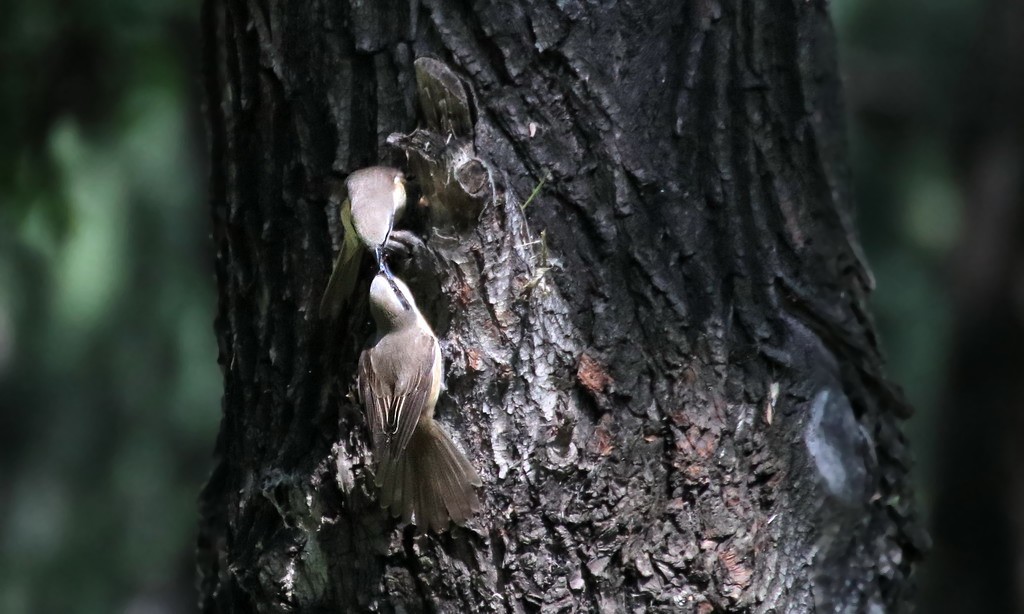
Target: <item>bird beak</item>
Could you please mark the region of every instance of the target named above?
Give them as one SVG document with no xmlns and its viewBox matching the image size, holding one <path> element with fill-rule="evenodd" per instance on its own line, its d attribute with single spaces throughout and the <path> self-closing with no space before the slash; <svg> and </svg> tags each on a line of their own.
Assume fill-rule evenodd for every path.
<svg viewBox="0 0 1024 614">
<path fill-rule="evenodd" d="M 385 276 L 392 290 L 397 297 L 403 309 L 407 311 L 411 309 L 411 306 L 395 282 L 393 274 L 387 264 L 383 249 L 383 246 L 379 246 L 374 250 L 374 255 L 379 272 Z"/>
</svg>

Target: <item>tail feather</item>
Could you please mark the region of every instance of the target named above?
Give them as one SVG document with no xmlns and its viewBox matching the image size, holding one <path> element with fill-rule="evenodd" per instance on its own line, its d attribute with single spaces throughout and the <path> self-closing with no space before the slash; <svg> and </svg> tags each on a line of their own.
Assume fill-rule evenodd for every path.
<svg viewBox="0 0 1024 614">
<path fill-rule="evenodd" d="M 443 531 L 447 527 L 450 520 L 463 525 L 479 507 L 479 500 L 473 487 L 481 484 L 479 476 L 467 459 L 435 422 L 426 420 L 417 427 L 405 451 L 396 458 L 385 457 L 378 463 L 377 482 L 381 489 L 381 505 L 390 509 L 393 515 L 411 518 L 423 530 Z"/>
<path fill-rule="evenodd" d="M 402 458 L 394 458 L 389 456 L 382 458 L 378 457 L 376 465 L 376 484 L 380 490 L 380 502 L 382 507 L 387 508 L 392 506 L 396 506 L 401 499 L 401 493 L 395 491 L 396 482 L 395 477 L 399 472 L 399 464 Z"/>
<path fill-rule="evenodd" d="M 454 444 L 450 438 L 439 428 L 437 428 L 441 440 L 448 453 L 448 458 L 452 461 L 454 461 L 453 468 L 457 474 L 463 477 L 465 481 L 474 486 L 482 486 L 482 482 L 476 470 L 465 456 Z"/>
<path fill-rule="evenodd" d="M 412 522 L 415 509 L 415 503 L 414 498 L 416 491 L 416 487 L 415 472 L 406 470 L 407 466 L 403 466 L 403 471 L 399 474 L 404 484 L 403 491 L 406 495 L 404 499 L 401 508 L 402 512 L 401 516 L 406 523 Z M 408 464 L 408 459 L 403 455 L 406 460 Z"/>
<path fill-rule="evenodd" d="M 473 476 L 467 475 L 464 465 L 468 466 L 468 462 L 443 431 L 440 431 L 440 438 L 445 449 L 445 454 L 440 455 L 444 466 L 442 471 L 436 474 L 437 487 L 443 494 L 442 498 L 448 510 L 450 517 L 457 523 L 463 523 L 478 509 L 479 503 L 472 486 L 475 482 L 479 482 L 476 472 L 470 467 Z"/>
<path fill-rule="evenodd" d="M 390 463 L 390 470 L 387 485 L 390 491 L 387 496 L 382 498 L 388 500 L 391 506 L 397 508 L 396 510 L 400 515 L 404 510 L 405 497 L 404 499 L 402 488 L 404 484 L 401 478 L 405 470 L 406 460 L 404 456 L 399 456 Z"/>
<path fill-rule="evenodd" d="M 420 497 L 417 515 L 422 511 L 422 519 L 417 518 L 417 524 L 424 532 L 431 529 L 437 532 L 443 531 L 448 525 L 448 519 L 443 502 L 440 498 L 442 494 L 437 488 L 435 481 L 430 475 L 424 475 L 420 482 Z"/>
<path fill-rule="evenodd" d="M 407 495 L 407 480 L 404 479 L 408 472 L 408 459 L 403 454 L 395 465 L 395 469 L 393 481 L 394 487 L 392 497 L 393 505 L 397 506 L 396 512 L 399 516 L 408 517 L 412 517 L 412 507 Z"/>
<path fill-rule="evenodd" d="M 382 458 L 380 452 L 377 452 L 375 458 L 375 471 L 376 473 L 375 482 L 380 491 L 380 501 L 382 507 L 389 507 L 392 503 L 392 495 L 393 489 L 390 485 L 394 482 L 391 477 L 394 471 L 393 467 L 394 463 L 392 459 L 388 458 Z M 387 489 L 384 485 L 388 485 Z"/>
</svg>

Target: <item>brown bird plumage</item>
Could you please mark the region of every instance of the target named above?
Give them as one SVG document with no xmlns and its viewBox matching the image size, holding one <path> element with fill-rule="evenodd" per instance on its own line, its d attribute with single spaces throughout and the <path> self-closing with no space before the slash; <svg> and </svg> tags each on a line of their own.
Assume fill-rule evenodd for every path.
<svg viewBox="0 0 1024 614">
<path fill-rule="evenodd" d="M 477 472 L 433 418 L 442 380 L 442 359 L 437 338 L 416 307 L 410 292 L 402 281 L 379 273 L 371 284 L 370 299 L 371 311 L 377 326 L 377 333 L 372 343 L 361 355 L 358 370 L 358 387 L 373 438 L 377 484 L 380 488 L 382 507 L 390 508 L 392 513 L 413 522 L 422 529 L 440 531 L 448 527 L 449 519 L 461 525 L 479 508 L 479 502 L 473 486 L 482 485 Z"/>
<path fill-rule="evenodd" d="M 371 251 L 377 259 L 379 267 L 383 264 L 383 250 L 396 222 L 404 211 L 406 203 L 405 176 L 399 169 L 382 166 L 374 166 L 355 171 L 348 176 L 345 183 L 347 195 L 341 206 L 340 216 L 344 229 L 343 242 L 319 308 L 320 318 L 335 318 L 347 303 L 354 291 L 364 251 Z"/>
</svg>

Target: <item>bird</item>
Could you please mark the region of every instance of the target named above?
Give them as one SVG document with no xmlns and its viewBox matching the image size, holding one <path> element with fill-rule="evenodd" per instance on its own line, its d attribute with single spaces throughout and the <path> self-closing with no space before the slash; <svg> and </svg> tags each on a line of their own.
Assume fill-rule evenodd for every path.
<svg viewBox="0 0 1024 614">
<path fill-rule="evenodd" d="M 378 331 L 360 357 L 357 372 L 359 398 L 364 405 L 373 443 L 375 482 L 379 488 L 381 508 L 390 508 L 392 515 L 413 523 L 424 532 L 430 529 L 439 532 L 447 529 L 450 520 L 462 526 L 480 507 L 474 487 L 483 485 L 478 473 L 433 417 L 443 381 L 443 362 L 437 337 L 418 309 L 409 288 L 399 278 L 378 272 L 370 286 L 370 310 Z"/>
<path fill-rule="evenodd" d="M 363 252 L 370 251 L 374 254 L 378 270 L 390 277 L 391 273 L 387 265 L 384 252 L 396 222 L 405 210 L 407 196 L 405 174 L 400 170 L 385 166 L 373 166 L 354 171 L 345 180 L 347 195 L 341 206 L 340 215 L 344 230 L 343 241 L 328 283 L 322 296 L 319 311 L 320 317 L 326 319 L 336 318 L 353 294 L 360 270 Z"/>
</svg>

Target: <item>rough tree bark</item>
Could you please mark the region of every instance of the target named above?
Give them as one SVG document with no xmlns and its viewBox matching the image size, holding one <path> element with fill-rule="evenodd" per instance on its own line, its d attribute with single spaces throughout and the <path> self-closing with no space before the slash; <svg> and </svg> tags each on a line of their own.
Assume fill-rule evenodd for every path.
<svg viewBox="0 0 1024 614">
<path fill-rule="evenodd" d="M 201 497 L 200 586 L 203 611 L 752 611 L 895 611 L 908 602 L 911 566 L 920 545 L 910 508 L 900 395 L 886 382 L 865 302 L 871 283 L 853 236 L 833 35 L 824 2 L 451 2 L 278 2 L 207 0 L 203 14 L 219 307 L 216 328 L 226 383 L 216 468 Z M 483 475 L 483 511 L 466 527 L 423 538 L 378 508 L 361 409 L 350 396 L 355 360 L 370 331 L 364 303 L 333 327 L 314 318 L 340 231 L 328 188 L 332 178 L 381 160 L 412 169 L 429 205 L 411 223 L 427 243 L 403 272 L 443 343 L 448 385 L 437 414 Z"/>
</svg>

